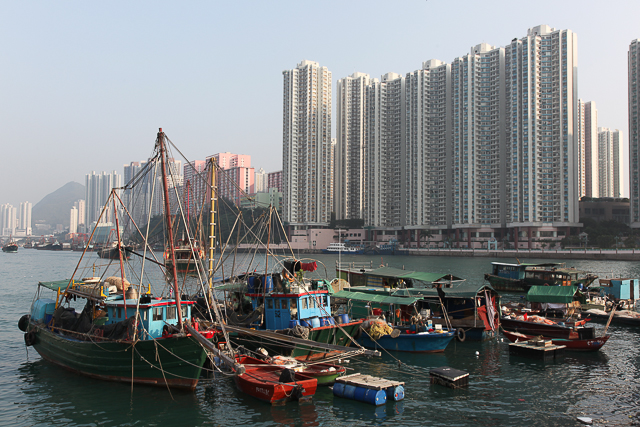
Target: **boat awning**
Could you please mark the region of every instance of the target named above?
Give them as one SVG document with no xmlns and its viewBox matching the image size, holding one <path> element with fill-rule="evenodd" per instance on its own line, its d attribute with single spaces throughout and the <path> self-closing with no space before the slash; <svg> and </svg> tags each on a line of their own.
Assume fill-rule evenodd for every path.
<svg viewBox="0 0 640 427">
<path fill-rule="evenodd" d="M 410 279 L 430 283 L 441 281 L 463 281 L 464 279 L 448 274 L 413 271 L 406 270 L 389 267 L 383 267 L 363 273 L 366 276 L 382 277 L 391 278 Z"/>
<path fill-rule="evenodd" d="M 481 285 L 465 282 L 452 284 L 451 287 L 443 287 L 442 290 L 444 293 L 446 298 L 474 298 L 477 296 L 482 296 L 481 292 L 486 289 L 490 294 L 496 291 L 489 285 Z M 438 293 L 436 288 L 407 288 L 405 289 L 400 289 L 393 293 L 393 296 L 412 297 L 438 298 Z"/>
<path fill-rule="evenodd" d="M 408 305 L 413 304 L 421 298 L 378 295 L 374 295 L 366 293 L 346 291 L 344 290 L 335 293 L 331 296 L 338 298 L 342 298 L 359 301 L 371 302 L 375 302 L 383 304 Z"/>
<path fill-rule="evenodd" d="M 39 282 L 39 286 L 41 286 L 50 289 L 54 291 L 58 291 L 59 289 L 63 289 L 62 290 L 66 289 L 69 283 L 69 279 L 65 279 L 65 280 L 54 281 L 44 282 Z"/>
<path fill-rule="evenodd" d="M 578 289 L 576 286 L 532 286 L 527 294 L 527 299 L 529 302 L 552 303 L 562 303 L 567 304 L 572 302 Z"/>
</svg>

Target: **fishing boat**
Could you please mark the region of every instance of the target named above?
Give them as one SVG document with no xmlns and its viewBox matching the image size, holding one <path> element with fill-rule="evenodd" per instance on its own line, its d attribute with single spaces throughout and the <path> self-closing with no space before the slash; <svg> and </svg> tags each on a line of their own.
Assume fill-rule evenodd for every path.
<svg viewBox="0 0 640 427">
<path fill-rule="evenodd" d="M 111 259 L 116 260 L 121 258 L 121 255 L 125 259 L 129 259 L 131 256 L 131 251 L 133 250 L 131 246 L 116 242 L 112 242 L 98 250 L 98 255 L 100 258 Z"/>
<path fill-rule="evenodd" d="M 239 358 L 239 362 L 244 366 L 245 372 L 238 374 L 234 376 L 235 383 L 239 390 L 258 399 L 271 404 L 282 403 L 292 400 L 306 400 L 311 398 L 315 394 L 318 383 L 317 379 L 278 365 L 269 364 L 257 359 L 246 356 Z"/>
<path fill-rule="evenodd" d="M 500 296 L 490 285 L 470 283 L 459 277 L 449 274 L 411 271 L 389 267 L 381 267 L 377 269 L 360 268 L 357 266 L 345 265 L 337 268 L 337 273 L 341 279 L 351 279 L 360 286 L 352 286 L 344 291 L 361 292 L 376 295 L 417 298 L 416 312 L 404 313 L 406 322 L 422 323 L 423 327 L 429 319 L 433 325 L 438 324 L 456 331 L 456 338 L 460 341 L 483 341 L 495 337 L 500 322 L 499 317 Z M 361 307 L 356 304 L 351 308 L 353 317 L 366 317 L 372 314 L 368 307 Z M 350 294 L 338 292 L 334 294 L 334 298 Z"/>
<path fill-rule="evenodd" d="M 588 287 L 598 276 L 586 272 L 577 270 L 572 267 L 568 267 L 563 263 L 541 263 L 537 264 L 521 263 L 514 264 L 512 263 L 492 262 L 492 272 L 484 275 L 484 279 L 489 282 L 494 289 L 501 292 L 526 293 L 531 286 L 579 286 Z"/>
<path fill-rule="evenodd" d="M 567 350 L 578 351 L 598 351 L 604 346 L 610 337 L 609 334 L 591 339 L 575 339 L 551 338 L 552 344 L 557 345 L 565 346 Z M 510 342 L 523 342 L 533 340 L 536 336 L 503 330 L 502 333 Z"/>
<path fill-rule="evenodd" d="M 241 297 L 250 298 L 252 311 L 244 315 L 228 310 L 228 329 L 237 332 L 236 344 L 256 349 L 263 346 L 270 354 L 291 357 L 304 361 L 325 359 L 346 352 L 363 354 L 361 350 L 348 348 L 355 341 L 352 337 L 357 333 L 362 320 L 351 320 L 347 315 L 333 316 L 330 302 L 329 289 L 330 283 L 325 280 L 297 280 L 293 278 L 295 273 L 291 273 L 284 269 L 286 283 L 282 282 L 281 274 L 263 275 L 250 275 L 246 277 L 247 286 Z M 217 287 L 216 290 L 226 290 L 233 295 L 238 288 L 233 286 Z M 290 260 L 289 268 L 296 263 Z M 274 280 L 277 285 L 274 289 Z"/>
<path fill-rule="evenodd" d="M 416 353 L 435 353 L 444 352 L 447 346 L 455 336 L 455 331 L 439 328 L 433 329 L 425 327 L 418 327 L 409 325 L 403 326 L 389 326 L 383 319 L 376 318 L 366 320 L 362 327 L 364 332 L 358 337 L 358 342 L 366 348 L 375 349 L 381 348 L 385 350 L 394 351 Z"/>
<path fill-rule="evenodd" d="M 172 253 L 168 248 L 164 254 L 166 268 L 171 269 L 175 265 L 178 273 L 185 273 L 196 272 L 198 262 L 206 258 L 204 251 L 194 239 L 191 243 L 183 238 L 177 242 L 175 249 L 174 247 L 175 258 L 175 262 L 172 258 Z"/>
<path fill-rule="evenodd" d="M 45 360 L 73 372 L 99 379 L 130 383 L 192 389 L 196 387 L 207 355 L 206 346 L 211 347 L 209 341 L 193 327 L 192 310 L 194 302 L 182 300 L 176 275 L 167 275 L 161 268 L 156 274 L 141 261 L 140 271 L 134 271 L 132 262 L 124 262 L 123 251 L 118 251 L 120 263 L 110 263 L 101 271 L 96 271 L 95 262 L 88 259 L 84 251 L 70 279 L 61 281 L 39 282 L 30 313 L 21 318 L 18 325 L 24 332 L 25 343 L 35 349 Z M 168 195 L 165 134 L 160 130 L 157 136 L 154 155 L 148 162 L 161 166 L 165 221 L 171 245 L 172 218 Z M 126 210 L 119 202 L 118 190 L 113 188 L 97 223 L 100 223 L 107 208 L 113 205 L 118 245 L 122 244 L 119 223 L 119 214 Z M 164 266 L 161 262 L 146 257 L 153 256 L 144 234 L 136 227 L 144 243 L 143 253 L 140 259 L 152 266 Z M 140 284 L 130 283 L 128 278 L 137 278 Z M 89 239 L 90 244 L 96 232 L 95 228 Z M 82 278 L 86 272 L 92 272 L 91 276 Z"/>
<path fill-rule="evenodd" d="M 8 253 L 14 253 L 18 252 L 18 247 L 17 243 L 13 240 L 11 236 L 10 236 L 8 242 L 2 247 L 2 251 Z"/>
</svg>

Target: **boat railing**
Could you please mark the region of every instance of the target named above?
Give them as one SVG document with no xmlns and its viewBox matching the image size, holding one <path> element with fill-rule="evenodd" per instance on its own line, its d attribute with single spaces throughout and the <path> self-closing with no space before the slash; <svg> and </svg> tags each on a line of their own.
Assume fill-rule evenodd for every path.
<svg viewBox="0 0 640 427">
<path fill-rule="evenodd" d="M 356 270 L 369 269 L 373 269 L 373 261 L 365 262 L 340 262 L 336 260 L 336 269 L 345 270 Z"/>
</svg>

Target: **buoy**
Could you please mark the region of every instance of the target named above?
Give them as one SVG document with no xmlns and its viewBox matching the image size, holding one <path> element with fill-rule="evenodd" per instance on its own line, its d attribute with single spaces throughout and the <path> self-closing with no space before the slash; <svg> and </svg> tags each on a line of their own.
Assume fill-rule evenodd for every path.
<svg viewBox="0 0 640 427">
<path fill-rule="evenodd" d="M 477 351 L 475 353 L 477 357 L 480 353 L 478 352 L 480 351 Z"/>
</svg>

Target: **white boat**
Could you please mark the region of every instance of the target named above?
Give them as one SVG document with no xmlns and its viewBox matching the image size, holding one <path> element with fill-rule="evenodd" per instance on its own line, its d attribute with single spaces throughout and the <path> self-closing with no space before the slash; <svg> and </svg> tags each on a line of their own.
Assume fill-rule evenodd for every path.
<svg viewBox="0 0 640 427">
<path fill-rule="evenodd" d="M 330 243 L 328 247 L 322 250 L 323 253 L 329 253 L 336 254 L 334 253 L 356 254 L 363 254 L 363 249 L 359 247 L 346 245 L 345 243 Z"/>
</svg>

